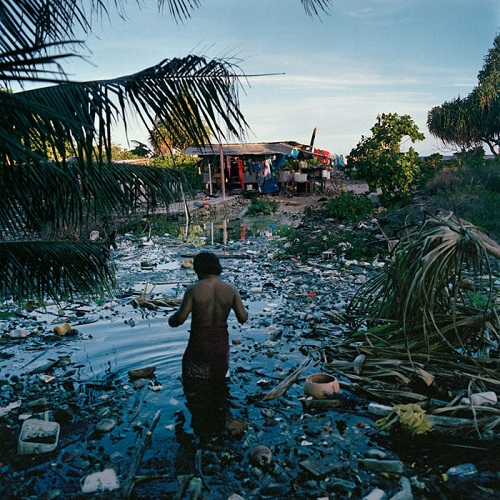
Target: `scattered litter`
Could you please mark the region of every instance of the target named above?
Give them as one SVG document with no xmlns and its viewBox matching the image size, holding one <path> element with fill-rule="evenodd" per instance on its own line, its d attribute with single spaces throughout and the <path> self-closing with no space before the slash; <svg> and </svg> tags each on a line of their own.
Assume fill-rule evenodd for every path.
<svg viewBox="0 0 500 500">
<path fill-rule="evenodd" d="M 21 454 L 34 454 L 47 453 L 56 449 L 58 442 L 60 430 L 60 423 L 36 419 L 28 419 L 23 422 L 18 442 L 18 452 Z"/>
<path fill-rule="evenodd" d="M 92 493 L 108 491 L 112 491 L 121 487 L 117 476 L 115 470 L 111 468 L 107 468 L 100 472 L 93 473 L 83 478 L 81 482 L 82 493 Z"/>
</svg>

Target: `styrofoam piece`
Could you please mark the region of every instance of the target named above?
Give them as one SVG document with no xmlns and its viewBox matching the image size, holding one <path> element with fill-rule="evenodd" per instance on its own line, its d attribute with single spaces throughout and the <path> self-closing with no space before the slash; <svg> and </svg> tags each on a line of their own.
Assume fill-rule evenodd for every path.
<svg viewBox="0 0 500 500">
<path fill-rule="evenodd" d="M 113 468 L 107 468 L 102 471 L 93 473 L 85 477 L 81 481 L 82 493 L 90 493 L 106 491 L 112 491 L 120 488 L 119 480 L 115 471 Z"/>
<path fill-rule="evenodd" d="M 495 405 L 498 401 L 496 393 L 492 391 L 486 391 L 488 392 L 475 393 L 471 394 L 469 398 L 463 398 L 462 403 L 467 405 L 471 404 L 475 406 L 486 405 Z"/>
<path fill-rule="evenodd" d="M 19 438 L 18 445 L 18 453 L 23 454 L 34 454 L 47 453 L 56 449 L 58 442 L 60 430 L 60 423 L 36 419 L 29 419 L 24 421 Z"/>
</svg>

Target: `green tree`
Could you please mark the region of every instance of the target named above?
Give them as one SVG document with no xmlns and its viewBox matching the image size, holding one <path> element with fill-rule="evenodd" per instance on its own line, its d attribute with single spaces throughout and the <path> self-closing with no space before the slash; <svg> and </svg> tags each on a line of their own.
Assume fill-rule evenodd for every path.
<svg viewBox="0 0 500 500">
<path fill-rule="evenodd" d="M 373 136 L 369 137 L 362 136 L 361 140 L 348 156 L 346 171 L 350 177 L 365 180 L 368 184 L 371 191 L 381 188 L 381 202 L 386 204 L 398 201 L 407 201 L 411 195 L 411 189 L 419 174 L 419 163 L 418 154 L 411 146 L 407 152 L 400 151 L 403 141 L 411 140 L 412 144 L 425 138 L 409 115 L 401 115 L 390 113 L 378 115 L 376 123 L 371 130 Z"/>
<path fill-rule="evenodd" d="M 163 123 L 157 121 L 149 134 L 149 142 L 157 156 L 170 155 L 184 151 L 192 142 L 191 138 L 193 134 L 188 130 L 185 129 L 182 124 L 172 121 L 167 124 Z M 206 129 L 202 132 L 206 137 L 210 138 L 210 128 L 205 124 L 203 128 Z"/>
<path fill-rule="evenodd" d="M 431 109 L 428 114 L 427 125 L 431 134 L 440 139 L 445 146 L 457 148 L 461 150 L 479 147 L 484 143 L 496 157 L 500 156 L 500 34 L 495 37 L 493 46 L 485 57 L 483 67 L 478 75 L 478 84 L 466 98 L 459 97 Z"/>
<path fill-rule="evenodd" d="M 167 60 L 135 74 L 107 80 L 84 82 L 69 81 L 61 62 L 77 55 L 85 42 L 80 39 L 91 33 L 93 20 L 112 15 L 110 9 L 115 8 L 122 16 L 127 3 L 121 0 L 17 0 L 0 2 L 0 88 L 0 105 L 3 115 L 0 124 L 0 260 L 2 267 L 0 278 L 0 297 L 12 296 L 19 301 L 31 297 L 59 300 L 79 293 L 92 294 L 97 284 L 103 293 L 113 281 L 107 248 L 78 241 L 46 241 L 46 236 L 77 234 L 78 227 L 91 217 L 108 215 L 133 209 L 138 199 L 146 198 L 152 207 L 159 201 L 166 203 L 181 195 L 183 177 L 171 170 L 112 163 L 111 125 L 117 121 L 126 122 L 130 113 L 139 117 L 147 129 L 158 123 L 177 123 L 190 134 L 190 143 L 201 144 L 209 139 L 208 131 L 219 140 L 230 137 L 244 138 L 248 126 L 239 108 L 240 68 L 230 59 L 210 59 L 195 55 Z M 176 20 L 187 19 L 202 0 L 156 0 L 160 9 L 166 5 Z M 329 0 L 301 0 L 307 12 L 312 15 L 328 8 Z"/>
</svg>

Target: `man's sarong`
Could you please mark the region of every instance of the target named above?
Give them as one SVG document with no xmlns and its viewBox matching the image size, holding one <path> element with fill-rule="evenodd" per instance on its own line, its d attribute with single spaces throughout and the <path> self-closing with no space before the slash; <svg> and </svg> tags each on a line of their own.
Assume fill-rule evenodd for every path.
<svg viewBox="0 0 500 500">
<path fill-rule="evenodd" d="M 183 378 L 214 379 L 224 379 L 229 367 L 229 337 L 227 327 L 209 327 L 201 331 L 191 332 L 187 348 L 184 354 L 182 363 L 183 373 Z"/>
</svg>

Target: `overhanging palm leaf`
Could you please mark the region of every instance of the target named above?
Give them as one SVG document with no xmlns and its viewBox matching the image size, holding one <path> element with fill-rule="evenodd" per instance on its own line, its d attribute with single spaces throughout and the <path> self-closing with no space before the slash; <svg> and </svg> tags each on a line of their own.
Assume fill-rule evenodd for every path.
<svg viewBox="0 0 500 500">
<path fill-rule="evenodd" d="M 238 94 L 242 73 L 233 61 L 192 56 L 169 60 L 136 74 L 110 80 L 78 83 L 68 81 L 59 60 L 77 55 L 74 49 L 85 44 L 76 38 L 75 33 L 90 34 L 93 15 L 106 16 L 110 5 L 123 15 L 125 2 L 101 0 L 0 0 L 0 84 L 8 89 L 13 81 L 23 85 L 32 82 L 59 83 L 51 87 L 14 93 L 0 91 L 0 108 L 3 114 L 0 124 L 0 230 L 7 239 L 22 236 L 38 236 L 47 225 L 53 229 L 76 228 L 86 217 L 114 213 L 134 205 L 139 196 L 144 196 L 151 205 L 177 197 L 183 188 L 180 176 L 145 168 L 111 165 L 111 126 L 119 120 L 127 121 L 130 112 L 136 114 L 149 129 L 156 123 L 179 123 L 179 138 L 186 139 L 186 132 L 194 144 L 205 143 L 212 134 L 219 140 L 231 137 L 244 138 L 247 125 L 239 109 Z M 109 273 L 104 258 L 96 260 L 90 250 L 86 261 L 86 246 L 74 247 L 74 254 L 68 250 L 73 244 L 23 242 L 1 251 L 5 264 L 0 282 L 0 292 L 13 294 L 18 300 L 32 293 L 40 299 L 49 296 L 57 300 L 60 288 L 61 296 L 95 280 L 105 289 Z M 166 5 L 177 20 L 187 19 L 202 0 L 156 0 L 160 10 Z M 330 0 L 301 0 L 307 13 L 312 15 L 326 10 Z M 52 260 L 51 249 L 61 253 L 59 264 L 63 276 L 53 265 L 41 266 L 41 262 Z M 82 269 L 94 269 L 102 266 L 95 274 L 97 280 L 79 278 Z M 69 261 L 78 255 L 78 262 L 73 266 Z M 66 160 L 70 155 L 74 157 L 74 164 Z"/>
<path fill-rule="evenodd" d="M 238 90 L 241 72 L 234 63 L 224 60 L 209 60 L 200 56 L 189 56 L 182 59 L 167 60 L 155 66 L 135 74 L 103 81 L 76 83 L 72 82 L 46 88 L 12 94 L 0 92 L 0 103 L 8 119 L 0 123 L 0 134 L 17 139 L 19 144 L 14 148 L 10 145 L 0 145 L 0 151 L 12 160 L 24 160 L 20 152 L 31 158 L 34 152 L 49 144 L 57 151 L 56 160 L 73 153 L 79 160 L 87 162 L 104 159 L 99 156 L 95 158 L 95 144 L 101 145 L 98 152 L 107 151 L 109 156 L 111 148 L 111 124 L 123 118 L 126 126 L 126 113 L 132 111 L 138 114 L 147 128 L 153 128 L 155 121 L 168 124 L 172 121 L 179 125 L 179 139 L 185 139 L 185 132 L 190 133 L 192 142 L 196 144 L 208 143 L 210 131 L 219 138 L 230 136 L 243 137 L 247 126 L 239 107 Z M 72 152 L 68 150 L 73 144 L 77 145 Z"/>
<path fill-rule="evenodd" d="M 0 245 L 0 260 L 2 267 L 2 276 L 0 280 L 0 294 L 4 297 L 10 297 L 18 303 L 23 304 L 28 296 L 41 298 L 50 297 L 58 302 L 62 300 L 69 300 L 82 295 L 89 298 L 100 296 L 102 292 L 110 289 L 114 282 L 113 274 L 109 266 L 109 251 L 102 245 L 86 243 L 54 242 L 5 242 Z"/>
<path fill-rule="evenodd" d="M 0 182 L 0 192 L 5 193 L 0 199 L 0 226 L 9 238 L 22 234 L 26 237 L 39 237 L 41 232 L 59 233 L 64 228 L 72 228 L 73 234 L 84 220 L 95 219 L 103 215 L 126 214 L 140 203 L 146 203 L 147 211 L 154 211 L 158 204 L 166 207 L 170 202 L 182 200 L 182 194 L 189 190 L 186 180 L 181 172 L 150 167 L 143 165 L 115 164 L 93 164 L 90 168 L 76 163 L 65 163 L 58 166 L 51 162 L 39 163 L 32 162 L 24 165 L 14 164 L 8 169 L 4 169 Z"/>
<path fill-rule="evenodd" d="M 350 305 L 350 312 L 366 316 L 374 323 L 386 322 L 384 326 L 374 328 L 371 332 L 383 332 L 384 338 L 399 339 L 408 345 L 420 345 L 422 338 L 428 347 L 435 345 L 476 349 L 479 345 L 488 322 L 494 322 L 497 315 L 490 310 L 492 303 L 492 276 L 488 255 L 499 256 L 500 246 L 472 224 L 452 216 L 434 216 L 429 214 L 423 224 L 400 240 L 394 251 L 394 258 L 389 267 L 359 290 Z M 481 298 L 482 305 L 476 304 L 478 298 L 465 290 L 463 284 L 466 279 L 469 284 L 475 283 L 479 290 L 483 288 L 487 291 Z M 488 277 L 484 284 L 484 276 Z"/>
</svg>

